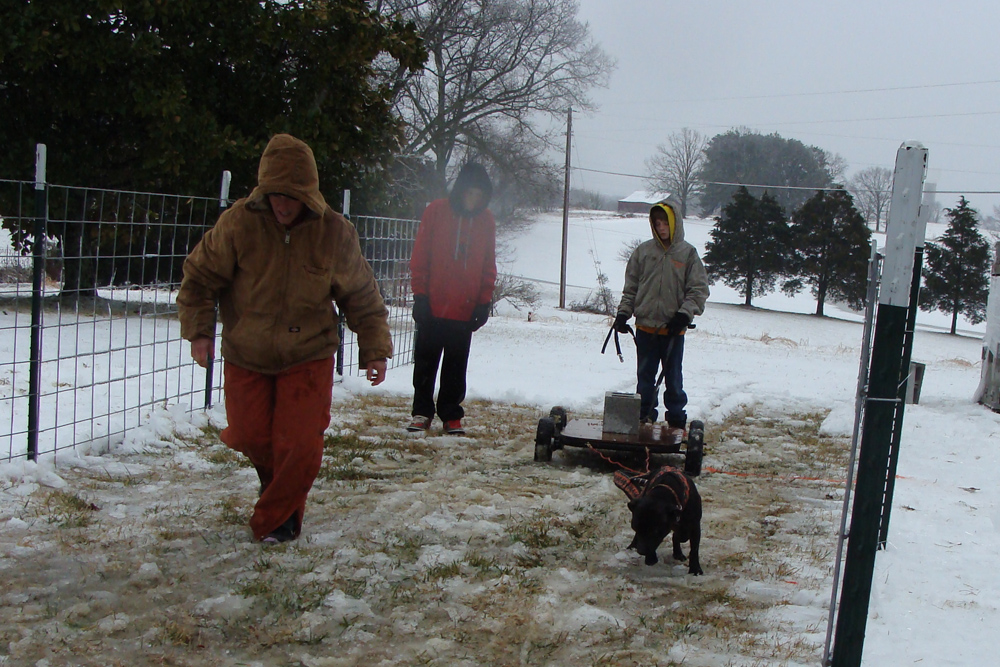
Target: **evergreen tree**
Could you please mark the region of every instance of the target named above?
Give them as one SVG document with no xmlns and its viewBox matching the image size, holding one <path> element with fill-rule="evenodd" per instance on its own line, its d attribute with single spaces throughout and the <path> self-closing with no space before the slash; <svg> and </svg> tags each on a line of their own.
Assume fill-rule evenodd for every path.
<svg viewBox="0 0 1000 667">
<path fill-rule="evenodd" d="M 978 211 L 969 207 L 966 199 L 961 196 L 958 207 L 947 210 L 950 225 L 938 243 L 927 243 L 925 250 L 926 263 L 923 272 L 924 284 L 920 296 L 920 309 L 927 311 L 939 310 L 952 315 L 950 333 L 956 333 L 958 315 L 962 314 L 974 325 L 985 320 L 992 258 L 988 243 L 978 230 Z"/>
<path fill-rule="evenodd" d="M 0 178 L 32 178 L 35 143 L 47 143 L 49 182 L 118 189 L 214 195 L 224 168 L 233 172 L 233 196 L 246 195 L 254 185 L 260 154 L 272 134 L 288 131 L 310 144 L 315 154 L 324 191 L 335 192 L 354 183 L 366 170 L 380 170 L 399 147 L 403 129 L 391 109 L 392 91 L 375 83 L 375 59 L 395 61 L 402 71 L 418 71 L 427 57 L 415 28 L 383 17 L 363 0 L 173 0 L 169 2 L 88 0 L 0 0 Z"/>
<path fill-rule="evenodd" d="M 819 191 L 792 215 L 792 240 L 795 250 L 794 257 L 790 263 L 790 273 L 797 277 L 783 285 L 783 290 L 788 293 L 796 292 L 806 283 L 817 300 L 816 315 L 823 316 L 826 299 L 840 299 L 853 308 L 863 308 L 866 290 L 871 232 L 862 216 L 854 206 L 852 197 L 845 189 L 830 191 Z"/>
<path fill-rule="evenodd" d="M 114 0 L 0 0 L 0 178 L 30 179 L 33 175 L 35 143 L 48 145 L 47 181 L 66 185 L 211 196 L 218 192 L 222 170 L 232 171 L 232 197 L 246 196 L 254 186 L 261 152 L 273 134 L 286 131 L 309 143 L 315 155 L 323 191 L 329 195 L 382 175 L 399 147 L 403 129 L 391 109 L 392 92 L 375 81 L 376 63 L 394 62 L 402 71 L 417 72 L 427 57 L 415 27 L 383 17 L 363 0 Z M 112 212 L 90 199 L 68 221 L 48 228 L 59 240 L 67 265 L 79 268 L 64 271 L 63 297 L 96 296 L 96 258 L 121 244 L 132 249 L 132 228 L 114 226 L 120 220 L 157 220 L 161 212 L 144 210 L 142 202 L 131 202 L 132 210 Z M 25 230 L 8 219 L 3 224 L 12 231 L 17 249 L 27 251 Z M 110 222 L 99 239 L 85 230 L 82 220 Z M 0 214 L 16 208 L 15 194 L 0 192 Z M 198 239 L 188 234 L 172 248 L 179 255 Z"/>
<path fill-rule="evenodd" d="M 725 207 L 710 234 L 711 238 L 706 244 L 704 262 L 711 281 L 720 280 L 743 295 L 745 305 L 751 306 L 753 297 L 760 297 L 774 290 L 777 280 L 784 272 L 784 256 L 788 247 L 788 228 L 782 209 L 774 197 L 765 192 L 758 201 L 742 186 Z"/>
</svg>

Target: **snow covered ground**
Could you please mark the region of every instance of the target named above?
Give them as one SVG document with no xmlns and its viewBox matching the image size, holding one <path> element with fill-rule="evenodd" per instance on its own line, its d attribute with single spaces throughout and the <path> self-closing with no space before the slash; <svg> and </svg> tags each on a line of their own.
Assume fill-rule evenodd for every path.
<svg viewBox="0 0 1000 667">
<path fill-rule="evenodd" d="M 826 318 L 815 318 L 812 298 L 770 295 L 746 310 L 735 292 L 715 284 L 708 307 L 687 340 L 685 374 L 690 418 L 706 421 L 706 471 L 697 482 L 706 500 L 702 560 L 707 575 L 695 579 L 669 560 L 648 569 L 626 546 L 630 538 L 623 495 L 612 485 L 608 466 L 585 452 L 557 452 L 550 466 L 531 463 L 534 422 L 556 404 L 575 414 L 600 415 L 605 393 L 634 387 L 634 347 L 624 342 L 625 363 L 599 351 L 609 323 L 605 317 L 557 310 L 561 216 L 545 215 L 511 240 L 505 271 L 539 281 L 543 301 L 531 317 L 506 305 L 475 337 L 469 369 L 468 438 L 403 436 L 410 388 L 408 369 L 394 369 L 378 389 L 350 377 L 336 391 L 329 458 L 311 497 L 302 540 L 268 551 L 250 543 L 245 523 L 254 499 L 254 475 L 214 437 L 224 413 L 155 412 L 108 454 L 60 458 L 59 467 L 19 463 L 0 466 L 0 664 L 140 664 L 147 653 L 182 664 L 696 665 L 815 665 L 820 663 L 858 371 L 861 317 L 828 305 Z M 865 648 L 865 665 L 986 665 L 996 658 L 991 634 L 1000 622 L 996 570 L 1000 562 L 1000 492 L 997 487 L 999 416 L 970 401 L 979 379 L 981 325 L 948 336 L 946 315 L 920 313 L 913 358 L 928 365 L 919 404 L 907 407 L 888 549 L 879 554 Z M 623 243 L 650 233 L 645 219 L 575 213 L 569 230 L 568 301 L 582 301 L 596 286 L 597 264 L 619 290 L 625 265 L 618 255 Z M 688 220 L 687 239 L 702 249 L 712 222 Z"/>
</svg>

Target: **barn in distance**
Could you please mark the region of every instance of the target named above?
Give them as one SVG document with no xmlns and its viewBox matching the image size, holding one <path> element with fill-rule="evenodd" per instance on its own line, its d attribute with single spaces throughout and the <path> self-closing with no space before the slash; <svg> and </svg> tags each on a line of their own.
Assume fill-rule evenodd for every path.
<svg viewBox="0 0 1000 667">
<path fill-rule="evenodd" d="M 656 204 L 664 202 L 669 198 L 670 194 L 666 192 L 649 192 L 640 190 L 635 192 L 622 199 L 618 200 L 617 205 L 617 212 L 621 214 L 637 214 L 648 215 L 650 208 Z"/>
</svg>

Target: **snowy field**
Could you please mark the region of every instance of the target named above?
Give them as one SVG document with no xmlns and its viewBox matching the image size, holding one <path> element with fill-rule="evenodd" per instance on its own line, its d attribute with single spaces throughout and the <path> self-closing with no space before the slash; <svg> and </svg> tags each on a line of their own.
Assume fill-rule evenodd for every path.
<svg viewBox="0 0 1000 667">
<path fill-rule="evenodd" d="M 302 539 L 270 550 L 251 543 L 246 524 L 255 496 L 255 474 L 217 442 L 225 414 L 158 410 L 102 456 L 82 445 L 58 463 L 0 465 L 0 664 L 375 665 L 679 665 L 705 667 L 820 664 L 857 384 L 861 317 L 827 304 L 827 318 L 816 318 L 810 296 L 765 296 L 747 310 L 733 291 L 715 284 L 705 313 L 687 339 L 685 373 L 689 418 L 706 421 L 706 470 L 697 482 L 705 499 L 703 577 L 692 577 L 661 548 L 661 563 L 650 568 L 625 547 L 631 538 L 624 495 L 612 485 L 609 465 L 585 450 L 557 452 L 551 465 L 532 463 L 534 425 L 555 404 L 575 415 L 600 415 L 604 393 L 634 388 L 634 345 L 624 341 L 625 362 L 599 351 L 610 322 L 605 317 L 557 310 L 561 216 L 546 215 L 512 239 L 503 271 L 539 281 L 543 301 L 531 317 L 506 305 L 475 337 L 470 365 L 467 437 L 404 434 L 410 390 L 408 368 L 392 369 L 385 384 L 373 390 L 354 377 L 338 386 L 323 471 L 310 498 Z M 865 665 L 987 665 L 995 659 L 991 634 L 1000 622 L 996 573 L 1000 560 L 1000 498 L 996 441 L 1000 417 L 970 401 L 979 379 L 981 329 L 960 321 L 961 336 L 947 335 L 947 315 L 920 313 L 913 358 L 928 365 L 919 404 L 907 407 L 888 549 L 879 554 L 865 649 Z M 620 290 L 625 263 L 617 257 L 624 242 L 650 234 L 647 221 L 593 213 L 570 218 L 567 301 L 581 301 L 596 287 L 597 265 Z M 710 221 L 688 220 L 687 239 L 702 249 L 711 228 Z"/>
</svg>

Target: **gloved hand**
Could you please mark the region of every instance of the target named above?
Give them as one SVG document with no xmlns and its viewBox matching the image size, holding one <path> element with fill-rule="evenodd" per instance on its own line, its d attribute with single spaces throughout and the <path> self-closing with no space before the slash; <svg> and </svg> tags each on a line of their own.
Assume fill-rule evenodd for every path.
<svg viewBox="0 0 1000 667">
<path fill-rule="evenodd" d="M 628 324 L 629 317 L 622 313 L 618 313 L 612 326 L 615 331 L 622 334 L 631 333 L 631 328 Z"/>
<path fill-rule="evenodd" d="M 491 304 L 479 304 L 474 307 L 470 323 L 472 331 L 476 331 L 482 327 L 487 321 L 489 317 Z"/>
<path fill-rule="evenodd" d="M 426 295 L 414 295 L 413 299 L 412 316 L 414 321 L 419 325 L 425 325 L 433 318 L 431 311 L 429 300 Z"/>
<path fill-rule="evenodd" d="M 667 324 L 668 335 L 678 335 L 684 332 L 689 324 L 691 323 L 691 317 L 682 311 L 678 311 Z"/>
</svg>

